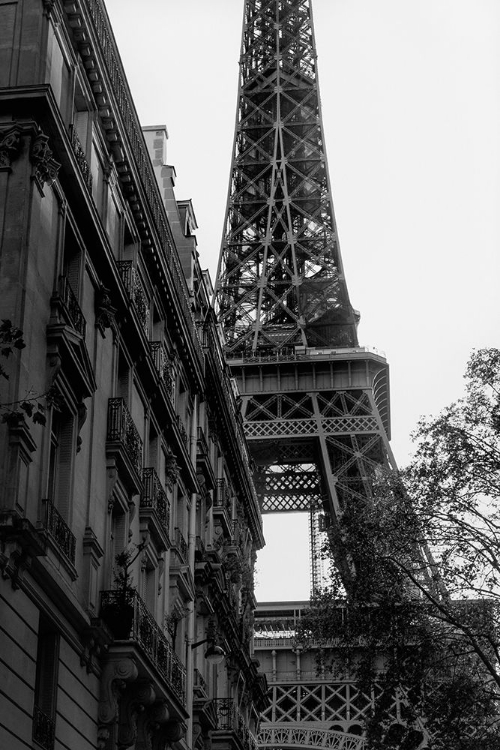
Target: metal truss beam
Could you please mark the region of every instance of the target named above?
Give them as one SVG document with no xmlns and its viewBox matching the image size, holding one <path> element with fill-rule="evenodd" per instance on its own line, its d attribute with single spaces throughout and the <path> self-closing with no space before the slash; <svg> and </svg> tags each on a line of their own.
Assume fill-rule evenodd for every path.
<svg viewBox="0 0 500 750">
<path fill-rule="evenodd" d="M 358 316 L 350 304 L 338 242 L 327 166 L 316 72 L 316 54 L 310 4 L 309 0 L 247 0 L 240 62 L 239 111 L 234 144 L 229 198 L 225 226 L 225 234 L 217 277 L 216 298 L 220 320 L 224 329 L 228 352 L 261 352 L 286 349 L 296 346 L 356 346 Z"/>
<path fill-rule="evenodd" d="M 355 575 L 352 563 L 338 552 L 336 529 L 347 506 L 371 496 L 371 480 L 384 467 L 395 466 L 390 447 L 388 367 L 382 355 L 358 346 L 357 327 L 359 316 L 350 303 L 338 240 L 327 163 L 316 68 L 316 53 L 310 0 L 245 0 L 237 117 L 227 209 L 215 293 L 215 305 L 224 336 L 226 357 L 241 396 L 245 432 L 256 469 L 254 476 L 262 512 L 308 511 L 310 520 L 313 589 L 321 582 L 320 533 L 326 531 L 347 587 Z M 261 641 L 273 694 L 273 706 L 264 714 L 259 746 L 279 749 L 308 747 L 361 750 L 363 717 L 373 707 L 373 696 L 364 696 L 352 682 L 317 678 L 313 655 L 307 667 L 282 616 L 272 625 L 264 624 L 269 640 L 256 635 L 256 648 Z M 282 660 L 283 648 L 292 652 Z"/>
</svg>

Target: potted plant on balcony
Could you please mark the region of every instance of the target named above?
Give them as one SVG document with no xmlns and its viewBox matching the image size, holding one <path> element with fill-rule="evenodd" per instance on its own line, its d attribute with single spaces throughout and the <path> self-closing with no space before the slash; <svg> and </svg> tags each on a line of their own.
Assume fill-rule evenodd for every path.
<svg viewBox="0 0 500 750">
<path fill-rule="evenodd" d="M 104 592 L 101 608 L 101 616 L 111 631 L 116 640 L 127 640 L 130 636 L 134 618 L 134 604 L 136 588 L 133 584 L 133 578 L 130 572 L 130 567 L 142 550 L 144 545 L 140 544 L 137 548 L 135 555 L 133 550 L 124 550 L 115 556 L 115 572 L 113 580 L 116 587 L 113 591 Z"/>
</svg>

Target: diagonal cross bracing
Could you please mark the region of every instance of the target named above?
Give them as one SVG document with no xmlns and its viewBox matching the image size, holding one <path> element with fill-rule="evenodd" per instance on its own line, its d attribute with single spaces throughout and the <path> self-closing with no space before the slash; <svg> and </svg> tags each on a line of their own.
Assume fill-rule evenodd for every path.
<svg viewBox="0 0 500 750">
<path fill-rule="evenodd" d="M 322 583 L 321 546 L 329 542 L 347 587 L 357 574 L 348 552 L 340 552 L 338 524 L 346 508 L 371 496 L 371 479 L 385 466 L 394 465 L 389 444 L 389 372 L 384 356 L 358 345 L 357 326 L 359 317 L 350 303 L 338 240 L 326 158 L 317 79 L 316 56 L 310 0 L 245 0 L 237 116 L 227 209 L 215 293 L 216 306 L 225 341 L 226 358 L 241 395 L 244 428 L 256 470 L 253 477 L 263 512 L 309 511 L 313 589 Z M 350 680 L 318 680 L 313 665 L 305 662 L 280 615 L 278 630 L 268 638 L 256 636 L 256 645 L 273 690 L 273 705 L 264 716 L 259 744 L 262 748 L 319 747 L 362 750 L 362 717 L 372 708 L 373 696 L 364 696 Z"/>
<path fill-rule="evenodd" d="M 316 56 L 309 0 L 272 0 L 265 2 L 247 0 L 240 64 L 239 114 L 234 143 L 230 189 L 216 291 L 216 299 L 228 352 L 263 352 L 297 346 L 355 346 L 357 342 L 356 327 L 358 317 L 350 304 L 338 243 L 326 159 L 316 72 Z M 254 313 L 249 315 L 249 303 Z"/>
</svg>

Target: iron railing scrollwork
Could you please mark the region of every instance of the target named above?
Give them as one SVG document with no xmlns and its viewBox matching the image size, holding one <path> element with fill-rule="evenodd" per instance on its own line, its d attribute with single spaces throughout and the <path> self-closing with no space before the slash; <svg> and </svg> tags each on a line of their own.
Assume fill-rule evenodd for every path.
<svg viewBox="0 0 500 750">
<path fill-rule="evenodd" d="M 194 688 L 198 688 L 206 694 L 207 694 L 207 684 L 202 675 L 200 671 L 196 667 L 194 670 L 194 677 L 193 682 Z"/>
<path fill-rule="evenodd" d="M 142 466 L 142 451 L 143 447 L 142 440 L 123 398 L 111 398 L 108 402 L 108 425 L 107 440 L 121 443 L 131 462 L 136 471 L 140 477 Z"/>
<path fill-rule="evenodd" d="M 76 129 L 73 123 L 70 127 L 70 134 L 71 144 L 81 173 L 88 189 L 92 190 L 92 180 L 93 180 L 90 167 Z"/>
<path fill-rule="evenodd" d="M 175 403 L 175 380 L 172 365 L 164 344 L 159 341 L 152 341 L 150 344 L 151 354 L 154 362 L 155 368 L 160 378 L 166 389 L 169 400 L 173 406 Z"/>
<path fill-rule="evenodd" d="M 188 546 L 186 541 L 180 529 L 176 526 L 174 533 L 173 546 L 175 547 L 180 559 L 183 563 L 187 563 L 188 550 Z"/>
<path fill-rule="evenodd" d="M 281 748 L 286 746 L 290 748 L 308 746 L 330 750 L 366 750 L 366 740 L 361 736 L 333 730 L 313 727 L 309 728 L 289 726 L 269 727 L 263 722 L 258 738 L 259 748 L 272 747 Z"/>
<path fill-rule="evenodd" d="M 76 541 L 75 537 L 59 512 L 50 499 L 43 499 L 44 509 L 44 517 L 43 522 L 45 530 L 53 540 L 58 548 L 73 565 L 75 563 L 76 553 Z"/>
<path fill-rule="evenodd" d="M 177 415 L 177 424 L 180 435 L 183 442 L 186 447 L 188 446 L 188 441 L 189 439 L 187 431 L 183 421 L 180 415 Z"/>
<path fill-rule="evenodd" d="M 33 728 L 32 732 L 33 740 L 45 750 L 53 750 L 55 738 L 55 722 L 36 705 L 35 704 L 33 715 Z"/>
<path fill-rule="evenodd" d="M 154 468 L 144 468 L 142 475 L 143 483 L 143 489 L 140 499 L 140 507 L 154 510 L 155 511 L 162 526 L 168 535 L 170 516 L 170 504 L 166 493 Z"/>
<path fill-rule="evenodd" d="M 132 261 L 118 261 L 117 264 L 121 280 L 126 289 L 129 298 L 133 304 L 141 326 L 147 338 L 149 334 L 149 318 L 150 316 L 149 303 L 141 278 Z"/>
<path fill-rule="evenodd" d="M 221 507 L 225 509 L 231 518 L 232 512 L 232 502 L 231 493 L 226 480 L 224 478 L 216 479 L 216 489 L 214 505 L 216 507 Z"/>
<path fill-rule="evenodd" d="M 225 698 L 213 700 L 216 716 L 216 730 L 223 731 L 231 731 L 235 733 L 246 750 L 257 750 L 257 742 L 255 738 L 248 728 L 248 723 L 233 699 Z"/>
<path fill-rule="evenodd" d="M 131 591 L 126 593 L 126 605 L 132 607 L 133 615 L 130 630 L 122 640 L 130 640 L 136 642 L 146 654 L 167 684 L 169 684 L 176 696 L 185 706 L 186 696 L 186 669 L 175 653 L 160 627 L 137 592 Z M 101 591 L 101 616 L 105 622 L 108 622 L 111 611 L 124 605 L 124 594 L 121 590 Z"/>
<path fill-rule="evenodd" d="M 198 454 L 204 456 L 209 456 L 209 450 L 207 441 L 205 435 L 205 433 L 202 427 L 198 427 L 198 431 L 197 444 Z"/>
<path fill-rule="evenodd" d="M 86 322 L 76 296 L 66 276 L 59 276 L 59 295 L 63 303 L 72 326 L 83 338 L 85 337 L 86 327 Z"/>
</svg>

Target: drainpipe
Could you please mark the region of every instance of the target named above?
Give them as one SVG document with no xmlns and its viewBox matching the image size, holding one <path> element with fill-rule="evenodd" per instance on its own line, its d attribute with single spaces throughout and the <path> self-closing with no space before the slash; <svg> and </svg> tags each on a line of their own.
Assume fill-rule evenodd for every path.
<svg viewBox="0 0 500 750">
<path fill-rule="evenodd" d="M 195 601 L 193 600 L 188 605 L 187 637 L 186 644 L 186 706 L 188 714 L 186 741 L 187 747 L 191 750 L 193 739 L 193 720 L 194 660 L 194 652 L 192 646 L 195 641 L 195 628 L 196 624 Z M 198 495 L 194 491 L 191 496 L 191 505 L 189 515 L 188 538 L 188 566 L 194 580 L 195 551 L 196 543 L 196 519 Z M 190 446 L 190 456 L 192 464 L 196 468 L 199 397 L 195 396 L 191 427 Z"/>
</svg>

